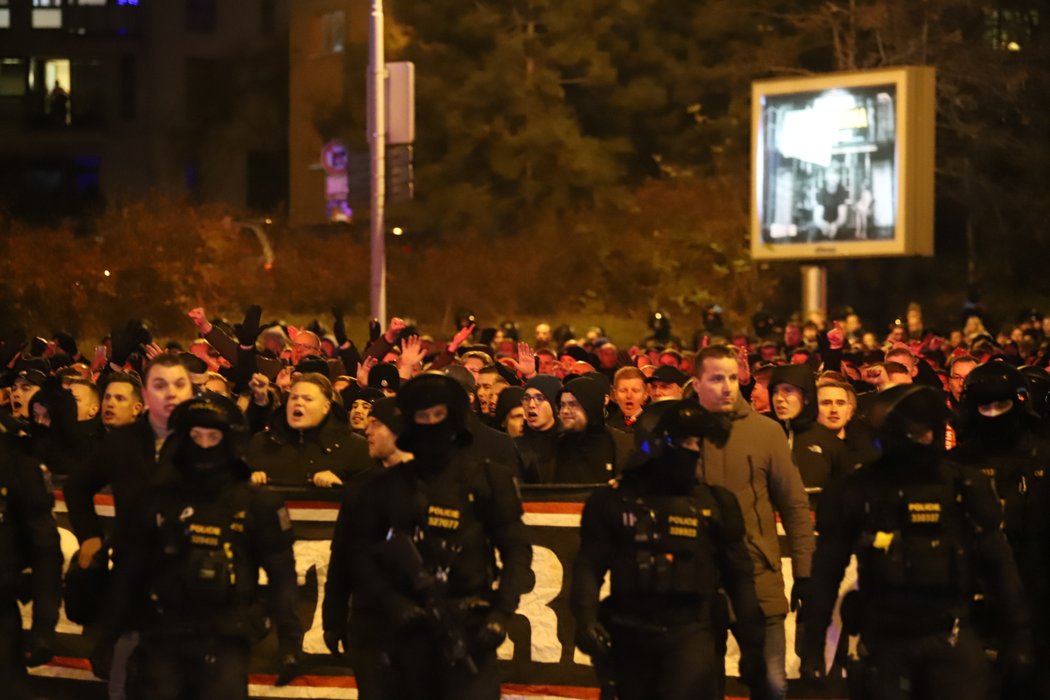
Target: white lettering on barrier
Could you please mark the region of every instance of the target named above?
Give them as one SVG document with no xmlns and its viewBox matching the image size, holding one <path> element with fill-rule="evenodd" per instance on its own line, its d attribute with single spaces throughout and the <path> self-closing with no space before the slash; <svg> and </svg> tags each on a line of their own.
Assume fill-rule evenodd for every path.
<svg viewBox="0 0 1050 700">
<path fill-rule="evenodd" d="M 532 566 L 535 577 L 535 584 L 532 590 L 521 598 L 517 612 L 528 619 L 531 627 L 531 661 L 539 663 L 559 663 L 561 658 L 562 645 L 558 638 L 558 622 L 556 612 L 548 605 L 561 593 L 564 577 L 563 565 L 553 551 L 545 547 L 533 545 L 532 549 L 533 553 Z"/>
</svg>

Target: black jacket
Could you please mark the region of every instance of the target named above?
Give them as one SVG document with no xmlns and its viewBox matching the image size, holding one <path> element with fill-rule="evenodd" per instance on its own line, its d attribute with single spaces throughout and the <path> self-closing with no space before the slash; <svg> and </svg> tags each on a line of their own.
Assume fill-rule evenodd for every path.
<svg viewBox="0 0 1050 700">
<path fill-rule="evenodd" d="M 42 473 L 37 464 L 26 457 L 10 444 L 10 437 L 0 438 L 0 604 L 13 609 L 21 572 L 30 567 L 33 608 L 33 632 L 47 635 L 53 631 L 57 623 L 61 596 L 62 557 L 57 527 L 52 515 L 53 497 L 46 487 Z"/>
<path fill-rule="evenodd" d="M 137 620 L 141 629 L 154 635 L 233 636 L 255 642 L 266 633 L 265 620 L 257 610 L 264 597 L 257 580 L 260 567 L 266 571 L 268 583 L 265 595 L 281 649 L 289 654 L 300 651 L 303 628 L 296 612 L 296 580 L 292 525 L 280 495 L 251 485 L 232 472 L 210 476 L 206 484 L 178 473 L 146 493 L 140 519 L 126 546 L 130 556 L 114 575 L 106 630 L 110 635 Z M 216 549 L 224 553 L 236 573 L 227 579 L 226 568 L 205 579 L 205 593 L 198 592 L 192 579 L 200 566 L 193 557 Z M 213 593 L 216 583 L 226 586 L 223 593 Z"/>
<path fill-rule="evenodd" d="M 111 487 L 115 505 L 114 548 L 132 522 L 138 522 L 130 512 L 141 505 L 151 485 L 171 468 L 171 440 L 165 440 L 158 452 L 156 446 L 155 435 L 146 415 L 142 415 L 134 423 L 109 430 L 89 462 L 71 475 L 62 488 L 74 534 L 80 542 L 93 537 L 103 537 L 104 533 L 94 505 L 94 496 L 107 487 Z"/>
<path fill-rule="evenodd" d="M 584 377 L 571 381 L 561 392 L 573 395 L 583 408 L 587 417 L 587 425 L 583 431 L 562 431 L 555 442 L 553 483 L 566 484 L 591 484 L 607 482 L 621 473 L 633 448 L 633 439 L 625 433 L 607 427 L 605 423 L 604 401 L 605 392 L 596 381 Z"/>
<path fill-rule="evenodd" d="M 559 433 L 558 425 L 556 421 L 551 428 L 545 431 L 535 431 L 525 424 L 523 434 L 513 440 L 522 460 L 522 478 L 525 483 L 550 483 L 554 480 L 555 458 L 555 447 Z"/>
<path fill-rule="evenodd" d="M 815 380 L 809 365 L 783 365 L 774 368 L 769 382 L 770 402 L 774 401 L 773 394 L 778 384 L 788 384 L 803 390 L 804 402 L 801 413 L 792 420 L 780 420 L 773 411 L 771 416 L 781 425 L 787 435 L 794 462 L 799 471 L 807 491 L 811 493 L 819 492 L 831 480 L 841 477 L 850 471 L 843 442 L 828 429 L 816 422 L 818 408 Z"/>
<path fill-rule="evenodd" d="M 493 612 L 509 617 L 516 609 L 521 595 L 528 590 L 532 580 L 531 563 L 532 551 L 522 518 L 522 506 L 511 468 L 492 462 L 477 463 L 459 449 L 440 459 L 425 462 L 418 458 L 384 470 L 362 485 L 356 508 L 351 511 L 347 544 L 351 578 L 354 584 L 353 610 L 365 610 L 385 621 L 371 630 L 381 644 L 405 609 L 424 605 L 426 592 L 415 590 L 405 573 L 389 561 L 383 552 L 391 532 L 411 536 L 417 532 L 425 533 L 419 544 L 425 567 L 434 567 L 441 552 L 457 551 L 450 563 L 445 594 L 449 598 L 481 598 L 489 601 Z M 455 543 L 455 548 L 441 547 L 442 543 Z"/>
<path fill-rule="evenodd" d="M 268 483 L 283 486 L 306 486 L 315 472 L 332 471 L 345 483 L 352 474 L 369 469 L 373 465 L 368 455 L 367 441 L 351 431 L 344 421 L 340 420 L 333 405 L 333 411 L 315 428 L 302 431 L 292 429 L 288 425 L 283 407 L 274 412 L 270 423 L 266 430 L 253 436 L 249 444 L 246 460 L 253 471 L 265 471 L 268 477 Z"/>
</svg>

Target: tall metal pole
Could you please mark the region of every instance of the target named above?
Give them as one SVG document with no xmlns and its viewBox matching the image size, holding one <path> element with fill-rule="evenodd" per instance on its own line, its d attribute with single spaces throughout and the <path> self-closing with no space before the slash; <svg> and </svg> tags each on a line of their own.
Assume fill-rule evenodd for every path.
<svg viewBox="0 0 1050 700">
<path fill-rule="evenodd" d="M 370 219 L 371 223 L 370 296 L 372 316 L 378 318 L 382 326 L 386 326 L 386 271 L 384 230 L 385 226 L 385 156 L 386 134 L 386 71 L 384 49 L 384 20 L 382 0 L 371 0 L 370 44 L 370 60 L 368 78 L 368 94 L 371 132 L 369 136 L 370 148 L 371 196 Z"/>
<path fill-rule="evenodd" d="M 803 321 L 807 320 L 809 313 L 818 310 L 827 320 L 827 267 L 822 264 L 804 264 L 800 266 L 802 285 L 802 317 Z"/>
</svg>

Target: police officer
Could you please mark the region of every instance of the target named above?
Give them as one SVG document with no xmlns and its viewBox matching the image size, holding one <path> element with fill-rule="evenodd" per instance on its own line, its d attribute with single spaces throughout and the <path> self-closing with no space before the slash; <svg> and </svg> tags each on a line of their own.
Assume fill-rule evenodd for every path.
<svg viewBox="0 0 1050 700">
<path fill-rule="evenodd" d="M 51 650 L 61 597 L 61 575 L 62 559 L 57 528 L 52 515 L 53 500 L 45 485 L 43 474 L 37 463 L 25 457 L 5 437 L 0 443 L 0 690 L 0 695 L 20 699 L 28 696 L 26 686 L 26 666 L 37 666 L 48 662 L 52 656 Z M 23 635 L 22 620 L 17 603 L 22 574 L 25 568 L 31 569 L 33 619 L 28 638 Z"/>
<path fill-rule="evenodd" d="M 743 518 L 736 498 L 726 488 L 699 483 L 694 472 L 703 438 L 724 442 L 729 428 L 696 404 L 672 400 L 647 407 L 635 427 L 636 457 L 617 485 L 595 490 L 584 507 L 581 526 L 581 549 L 575 565 L 571 601 L 577 624 L 577 646 L 593 658 L 604 689 L 615 685 L 615 696 L 623 700 L 641 699 L 682 700 L 720 697 L 720 670 L 725 661 L 717 651 L 716 633 L 724 633 L 718 621 L 723 604 L 720 588 L 729 594 L 737 619 L 734 631 L 742 647 L 741 676 L 754 689 L 766 687 L 766 668 L 763 656 L 764 621 L 755 590 L 751 560 L 745 544 Z M 611 574 L 611 595 L 599 604 L 599 592 L 606 572 Z"/>
<path fill-rule="evenodd" d="M 156 698 L 246 698 L 251 644 L 264 636 L 274 621 L 278 639 L 278 685 L 294 678 L 303 630 L 295 611 L 296 581 L 291 522 L 280 497 L 247 484 L 248 468 L 241 459 L 248 433 L 242 414 L 230 399 L 210 392 L 181 403 L 170 417 L 173 462 L 176 473 L 170 482 L 151 490 L 135 537 L 116 576 L 111 593 L 113 615 L 106 626 L 113 631 L 128 627 L 127 618 L 134 616 L 141 634 L 138 671 L 130 696 Z M 269 611 L 262 603 L 257 579 L 260 566 L 267 572 Z M 113 635 L 104 634 L 100 643 L 102 656 Z"/>
<path fill-rule="evenodd" d="M 1045 472 L 1050 465 L 1050 445 L 1039 433 L 1040 418 L 1035 407 L 1046 398 L 1033 399 L 1032 382 L 1018 369 L 1003 362 L 994 361 L 977 366 L 967 377 L 962 392 L 961 410 L 964 427 L 963 441 L 952 453 L 953 459 L 978 469 L 993 480 L 1004 512 L 1004 531 L 1021 575 L 1031 610 L 1038 657 L 1046 659 L 1050 648 L 1047 626 L 1050 622 L 1050 530 L 1047 520 L 1050 515 L 1050 489 Z M 1031 680 L 1006 677 L 1003 697 L 1019 697 L 1023 689 L 1011 685 Z M 1042 677 L 1042 697 L 1050 695 L 1050 675 L 1043 664 L 1038 670 Z"/>
<path fill-rule="evenodd" d="M 820 502 L 817 525 L 819 535 L 807 605 L 803 608 L 806 630 L 803 652 L 803 676 L 819 679 L 825 674 L 824 641 L 842 578 L 852 553 L 858 558 L 859 591 L 843 602 L 843 628 L 859 631 L 859 643 L 850 654 L 855 661 L 848 668 L 852 697 L 879 700 L 905 698 L 984 700 L 990 679 L 983 644 L 971 622 L 976 576 L 992 587 L 1002 605 L 999 613 L 1008 642 L 1003 653 L 1018 664 L 1030 656 L 1030 620 L 1021 596 L 1021 581 L 1001 529 L 1002 513 L 989 479 L 944 459 L 943 450 L 947 410 L 940 392 L 920 385 L 900 385 L 881 392 L 873 401 L 867 414 L 883 452 L 879 459 L 832 484 Z"/>
<path fill-rule="evenodd" d="M 363 485 L 348 528 L 349 561 L 354 583 L 351 618 L 362 610 L 377 618 L 372 646 L 379 649 L 387 693 L 384 698 L 431 700 L 441 699 L 494 700 L 501 695 L 495 651 L 506 637 L 506 627 L 531 579 L 531 550 L 522 519 L 522 506 L 510 466 L 474 459 L 463 449 L 471 440 L 466 421 L 469 408 L 467 394 L 455 380 L 441 374 L 424 374 L 406 383 L 396 397 L 404 425 L 396 446 L 414 455 L 414 459 L 387 468 Z"/>
</svg>

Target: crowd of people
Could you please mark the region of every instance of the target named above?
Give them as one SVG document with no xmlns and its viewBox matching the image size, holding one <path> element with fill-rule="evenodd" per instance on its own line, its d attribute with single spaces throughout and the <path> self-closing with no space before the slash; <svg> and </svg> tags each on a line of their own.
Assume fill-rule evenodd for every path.
<svg viewBox="0 0 1050 700">
<path fill-rule="evenodd" d="M 294 534 L 280 488 L 337 489 L 341 496 L 323 612 L 326 645 L 353 667 L 362 698 L 499 697 L 496 651 L 528 583 L 531 558 L 517 484 L 581 484 L 597 487 L 585 506 L 571 596 L 579 648 L 591 656 L 603 687 L 621 698 L 721 698 L 727 630 L 741 643 L 741 676 L 756 697 L 786 697 L 786 617 L 797 613 L 804 676 L 820 680 L 846 669 L 854 698 L 1008 698 L 1046 691 L 1050 503 L 1044 484 L 1050 388 L 1049 319 L 1031 309 L 993 336 L 973 307 L 959 329 L 941 334 L 927 328 L 915 303 L 884 334 L 864 325 L 855 312 L 783 322 L 759 312 L 747 333 L 726 329 L 719 306 L 709 307 L 690 343 L 675 336 L 667 313 L 652 314 L 648 338 L 618 346 L 598 327 L 579 335 L 541 322 L 528 339 L 513 323 L 484 329 L 465 313 L 448 342 L 422 334 L 400 317 L 372 326 L 360 347 L 349 336 L 339 309 L 333 309 L 330 327 L 264 323 L 257 305 L 233 325 L 196 308 L 188 311 L 188 343 L 159 343 L 141 321 L 127 321 L 86 355 L 69 333 L 4 340 L 0 504 L 0 626 L 0 682 L 20 693 L 26 668 L 49 661 L 60 602 L 96 636 L 93 671 L 110 682 L 110 697 L 246 697 L 251 643 L 276 628 L 278 684 L 297 676 L 303 624 L 295 614 Z M 823 651 L 840 584 L 853 554 L 859 563 L 860 591 L 842 603 L 843 640 L 832 659 Z M 60 489 L 79 548 L 64 577 L 51 505 Z M 19 571 L 27 571 L 34 623 L 23 639 L 18 609 Z M 97 515 L 94 497 L 110 488 L 116 513 L 111 526 Z M 786 591 L 781 559 L 790 557 L 794 585 Z M 612 577 L 612 595 L 598 600 L 604 574 Z"/>
</svg>

